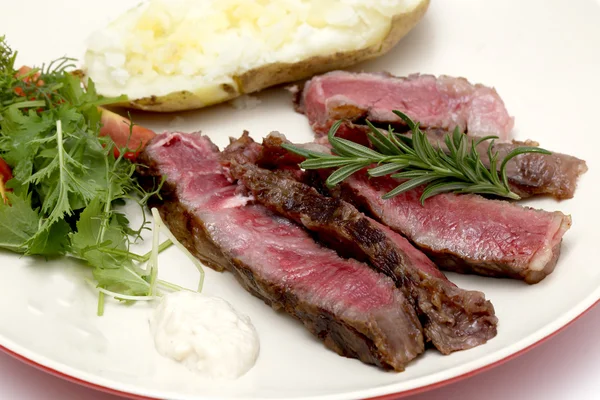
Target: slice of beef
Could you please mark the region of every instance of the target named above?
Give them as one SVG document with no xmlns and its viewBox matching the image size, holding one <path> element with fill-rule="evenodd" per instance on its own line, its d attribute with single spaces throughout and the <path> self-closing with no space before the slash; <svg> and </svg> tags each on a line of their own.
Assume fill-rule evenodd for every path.
<svg viewBox="0 0 600 400">
<path fill-rule="evenodd" d="M 579 176 L 587 171 L 587 166 L 585 161 L 569 155 L 553 152 L 552 154 L 526 153 L 513 158 L 507 163 L 506 172 L 512 190 L 524 198 L 539 195 L 548 195 L 558 199 L 568 199 L 573 197 L 576 189 Z M 493 146 L 493 151 L 498 151 L 498 170 L 502 161 L 515 148 L 525 146 L 538 146 L 538 142 L 530 141 L 496 141 Z M 440 145 L 442 149 L 447 149 L 443 139 L 447 132 L 438 130 L 427 130 L 426 134 L 430 142 Z M 487 150 L 489 142 L 478 144 L 477 150 L 485 166 L 489 168 L 490 164 Z"/>
<path fill-rule="evenodd" d="M 325 197 L 309 186 L 249 163 L 239 165 L 235 160 L 231 165 L 231 174 L 248 188 L 257 201 L 272 210 L 303 225 L 308 229 L 317 233 L 321 241 L 336 249 L 340 254 L 367 262 L 377 270 L 393 278 L 400 289 L 415 302 L 426 336 L 441 353 L 446 354 L 480 345 L 495 336 L 497 320 L 492 304 L 485 300 L 484 293 L 459 289 L 446 278 L 425 255 L 415 248 L 403 237 L 360 213 L 351 205 L 337 198 Z"/>
<path fill-rule="evenodd" d="M 525 198 L 537 195 L 547 195 L 559 199 L 567 199 L 573 197 L 576 189 L 579 176 L 587 171 L 587 166 L 585 161 L 569 155 L 553 152 L 552 154 L 526 153 L 513 158 L 508 162 L 506 170 L 511 190 Z M 369 129 L 366 125 L 343 123 L 335 136 L 341 137 L 370 147 L 367 136 Z M 497 165 L 499 170 L 504 158 L 515 148 L 523 146 L 538 146 L 538 142 L 530 141 L 495 141 L 492 148 L 494 152 L 498 152 L 498 161 Z M 439 129 L 429 129 L 424 131 L 430 142 L 435 146 L 439 146 L 444 150 L 448 150 L 443 137 L 449 132 Z M 486 167 L 490 167 L 488 152 L 489 141 L 477 145 L 478 154 Z M 471 142 L 477 138 L 466 137 L 470 146 Z M 324 137 L 322 143 L 328 144 Z"/>
<path fill-rule="evenodd" d="M 559 212 L 549 212 L 521 206 L 505 201 L 486 199 L 477 195 L 441 194 L 430 198 L 421 206 L 420 199 L 423 187 L 406 192 L 388 200 L 383 200 L 382 195 L 397 186 L 398 182 L 390 178 L 368 178 L 365 171 L 354 175 L 341 184 L 341 194 L 344 199 L 367 211 L 378 220 L 406 237 L 429 256 L 440 268 L 463 273 L 473 273 L 481 275 L 522 279 L 531 284 L 538 282 L 552 272 L 559 257 L 562 238 L 571 225 L 571 217 Z"/>
<path fill-rule="evenodd" d="M 405 78 L 392 76 L 387 74 L 355 73 L 340 71 L 335 71 L 314 77 L 305 84 L 303 89 L 296 97 L 297 110 L 306 114 L 313 129 L 318 135 L 325 135 L 334 121 L 341 119 L 347 119 L 351 121 L 361 121 L 367 119 L 386 128 L 389 123 L 399 128 L 404 125 L 398 116 L 392 113 L 392 109 L 402 111 L 425 128 L 440 128 L 451 131 L 457 126 L 464 132 L 477 136 L 496 135 L 503 139 L 508 139 L 514 123 L 513 118 L 509 116 L 502 100 L 494 89 L 479 84 L 473 85 L 463 78 L 414 74 Z"/>
<path fill-rule="evenodd" d="M 207 137 L 191 134 L 167 133 L 153 139 L 138 159 L 144 166 L 137 168 L 141 181 L 146 187 L 166 176 L 165 182 L 160 192 L 161 198 L 153 197 L 149 204 L 158 208 L 162 217 L 175 236 L 197 257 L 214 268 L 230 270 L 248 291 L 276 309 L 281 309 L 298 319 L 329 348 L 344 356 L 357 358 L 364 362 L 399 371 L 403 370 L 406 364 L 424 350 L 422 328 L 410 301 L 396 288 L 392 280 L 357 261 L 340 258 L 335 252 L 316 243 L 304 229 L 291 221 L 274 214 L 261 205 L 248 204 L 249 198 L 240 193 L 238 186 L 228 180 L 219 163 L 218 150 Z"/>
<path fill-rule="evenodd" d="M 341 197 L 403 235 L 432 259 L 438 267 L 452 271 L 489 276 L 523 279 L 528 283 L 537 283 L 553 271 L 559 256 L 562 237 L 570 227 L 571 218 L 563 213 L 538 210 L 503 201 L 486 199 L 477 195 L 440 194 L 429 199 L 422 206 L 419 199 L 424 188 L 415 189 L 388 200 L 383 200 L 382 195 L 395 187 L 399 183 L 391 178 L 371 178 L 363 171 L 352 176 L 330 191 L 332 195 Z M 323 183 L 330 171 L 307 171 L 302 181 L 322 191 L 327 190 Z M 269 153 L 278 151 L 285 139 L 281 134 L 267 136 L 263 141 L 262 157 L 270 158 Z M 297 160 L 297 156 L 292 154 L 289 158 L 280 157 L 278 161 L 290 168 Z M 329 148 L 311 143 L 311 150 L 327 152 Z M 262 161 L 259 157 L 257 164 L 262 167 Z"/>
</svg>

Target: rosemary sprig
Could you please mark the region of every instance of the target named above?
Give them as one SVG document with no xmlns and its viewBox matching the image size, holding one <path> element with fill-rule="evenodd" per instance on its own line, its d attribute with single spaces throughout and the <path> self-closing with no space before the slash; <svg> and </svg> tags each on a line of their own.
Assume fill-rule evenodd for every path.
<svg viewBox="0 0 600 400">
<path fill-rule="evenodd" d="M 494 141 L 498 136 L 489 136 L 471 141 L 470 146 L 467 137 L 456 128 L 452 134 L 446 134 L 444 140 L 448 151 L 432 145 L 417 124 L 402 112 L 393 110 L 404 121 L 413 133 L 410 137 L 396 134 L 390 126 L 386 135 L 367 121 L 370 131 L 368 137 L 374 149 L 335 136 L 343 120 L 336 122 L 329 131 L 328 138 L 333 154 L 309 151 L 290 144 L 283 145 L 287 150 L 307 158 L 299 165 L 305 169 L 314 169 L 337 168 L 326 180 L 327 187 L 333 187 L 355 173 L 365 168 L 370 167 L 367 171 L 371 177 L 390 176 L 403 182 L 382 197 L 388 199 L 420 186 L 426 185 L 420 199 L 422 204 L 430 197 L 444 192 L 488 194 L 517 200 L 521 198 L 509 188 L 506 165 L 512 158 L 525 153 L 552 154 L 546 150 L 536 147 L 519 147 L 510 152 L 502 161 L 498 173 L 498 153 L 493 150 Z M 480 143 L 490 141 L 487 151 L 490 162 L 489 169 L 482 163 L 477 147 Z"/>
</svg>

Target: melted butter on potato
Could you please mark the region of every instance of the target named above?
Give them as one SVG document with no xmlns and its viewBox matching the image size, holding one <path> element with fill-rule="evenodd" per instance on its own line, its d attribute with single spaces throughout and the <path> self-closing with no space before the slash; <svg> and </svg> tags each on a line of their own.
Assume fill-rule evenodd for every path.
<svg viewBox="0 0 600 400">
<path fill-rule="evenodd" d="M 201 107 L 277 84 L 305 78 L 313 74 L 344 67 L 378 55 L 388 50 L 417 23 L 427 8 L 428 0 L 150 0 L 129 11 L 90 37 L 85 58 L 86 74 L 94 80 L 98 91 L 106 96 L 129 95 L 129 106 L 156 111 L 174 111 Z M 185 94 L 185 99 L 177 98 L 178 93 Z"/>
</svg>

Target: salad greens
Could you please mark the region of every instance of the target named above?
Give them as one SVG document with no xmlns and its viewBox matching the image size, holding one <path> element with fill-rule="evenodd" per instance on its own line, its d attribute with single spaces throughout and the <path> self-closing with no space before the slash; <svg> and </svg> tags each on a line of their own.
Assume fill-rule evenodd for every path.
<svg viewBox="0 0 600 400">
<path fill-rule="evenodd" d="M 100 136 L 101 118 L 100 106 L 123 100 L 123 98 L 106 98 L 97 94 L 91 79 L 84 88 L 79 77 L 66 71 L 72 66 L 71 59 L 63 58 L 39 69 L 15 68 L 16 53 L 6 44 L 5 38 L 0 36 L 0 156 L 12 169 L 12 178 L 6 184 L 6 202 L 0 201 L 0 248 L 25 255 L 37 255 L 49 258 L 67 255 L 81 260 L 92 268 L 94 284 L 100 292 L 98 312 L 102 314 L 105 293 L 124 300 L 153 298 L 157 284 L 173 289 L 181 289 L 177 286 L 157 280 L 155 266 L 143 269 L 140 264 L 150 260 L 152 254 L 141 256 L 130 252 L 129 246 L 138 240 L 143 230 L 148 229 L 146 217 L 139 227 L 132 227 L 127 217 L 115 207 L 129 200 L 136 201 L 143 213 L 146 200 L 156 192 L 148 193 L 132 178 L 137 165 L 122 156 L 130 149 L 119 149 L 120 157 L 113 156 L 114 144 L 110 138 Z M 170 240 L 160 245 L 156 243 L 153 255 L 172 244 Z"/>
</svg>

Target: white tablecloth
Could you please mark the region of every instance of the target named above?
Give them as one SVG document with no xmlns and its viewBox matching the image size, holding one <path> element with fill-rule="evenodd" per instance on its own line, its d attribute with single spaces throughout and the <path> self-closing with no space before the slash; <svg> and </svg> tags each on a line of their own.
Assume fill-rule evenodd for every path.
<svg viewBox="0 0 600 400">
<path fill-rule="evenodd" d="M 596 400 L 600 398 L 600 305 L 590 311 L 561 333 L 523 355 L 493 369 L 470 378 L 432 391 L 409 397 L 408 400 L 484 400 L 526 399 L 561 400 L 565 399 Z M 0 399 L 15 399 L 24 400 L 35 399 L 54 400 L 75 399 L 98 400 L 119 400 L 119 397 L 98 392 L 57 378 L 31 367 L 4 354 L 0 354 Z"/>
</svg>

